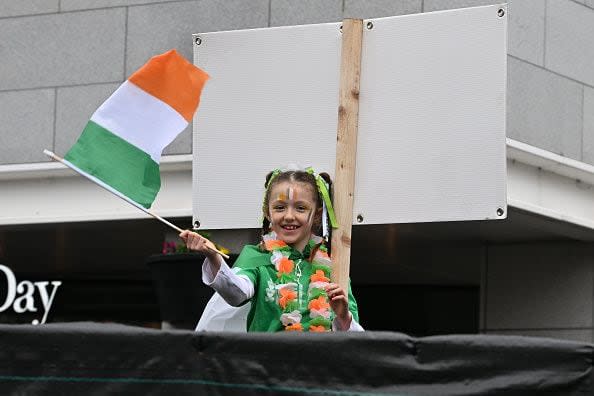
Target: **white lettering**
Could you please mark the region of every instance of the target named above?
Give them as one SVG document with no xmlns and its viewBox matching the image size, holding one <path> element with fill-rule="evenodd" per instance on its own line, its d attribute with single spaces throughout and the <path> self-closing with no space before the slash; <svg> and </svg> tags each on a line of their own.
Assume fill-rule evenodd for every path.
<svg viewBox="0 0 594 396">
<path fill-rule="evenodd" d="M 0 312 L 4 312 L 9 306 L 11 306 L 14 300 L 16 292 L 16 279 L 11 269 L 5 266 L 0 264 L 0 271 L 4 272 L 7 280 L 7 291 L 6 298 L 2 306 L 0 306 Z"/>
<path fill-rule="evenodd" d="M 4 274 L 6 278 L 7 289 L 5 301 L 0 307 L 0 312 L 3 312 L 11 306 L 16 313 L 33 312 L 37 312 L 34 295 L 37 288 L 39 293 L 44 312 L 41 322 L 37 319 L 32 320 L 32 325 L 45 324 L 54 299 L 58 288 L 63 283 L 60 281 L 51 281 L 52 289 L 50 294 L 47 289 L 50 282 L 45 281 L 41 282 L 33 282 L 26 280 L 21 281 L 17 285 L 15 276 L 11 269 L 5 266 L 0 264 L 0 269 Z"/>
<path fill-rule="evenodd" d="M 16 313 L 22 313 L 27 311 L 34 312 L 38 311 L 36 310 L 33 294 L 35 291 L 35 287 L 32 282 L 25 280 L 19 283 L 16 290 L 19 294 L 23 293 L 23 295 L 16 298 L 13 305 L 13 308 Z"/>
<path fill-rule="evenodd" d="M 52 281 L 51 283 L 53 287 L 50 297 L 48 299 L 48 295 L 47 288 L 48 282 L 35 282 L 35 286 L 38 288 L 42 302 L 44 310 L 44 314 L 42 320 L 40 324 L 44 324 L 46 320 L 58 287 L 63 283 L 60 281 Z M 32 324 L 39 324 L 38 320 L 33 322 L 38 322 Z"/>
</svg>

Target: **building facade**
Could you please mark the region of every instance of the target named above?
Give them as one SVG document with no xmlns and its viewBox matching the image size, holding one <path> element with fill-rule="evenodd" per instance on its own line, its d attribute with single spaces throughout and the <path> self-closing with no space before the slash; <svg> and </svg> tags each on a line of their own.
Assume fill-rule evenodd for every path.
<svg viewBox="0 0 594 396">
<path fill-rule="evenodd" d="M 52 162 L 42 152 L 47 148 L 62 156 L 75 141 L 92 113 L 129 75 L 153 55 L 174 48 L 192 60 L 192 33 L 340 21 L 344 18 L 375 18 L 499 3 L 487 0 L 310 0 L 300 1 L 278 0 L 176 0 L 79 0 L 27 1 L 5 0 L 0 3 L 0 146 L 0 263 L 11 268 L 19 279 L 64 280 L 57 292 L 55 312 L 48 320 L 102 320 L 153 325 L 159 321 L 145 260 L 148 255 L 160 252 L 163 240 L 174 238 L 163 227 Z M 479 332 L 553 337 L 592 342 L 594 335 L 594 86 L 594 0 L 511 0 L 508 4 L 508 78 L 507 93 L 508 219 L 499 221 L 353 227 L 352 284 L 360 299 L 362 324 L 368 311 L 368 328 L 409 332 L 418 335 L 459 332 Z M 192 135 L 189 127 L 166 150 L 162 167 L 164 188 L 155 205 L 156 211 L 188 228 L 191 221 L 191 187 Z M 258 234 L 254 229 L 234 232 L 213 232 L 215 238 L 235 251 Z M 0 316 L 5 322 L 26 322 L 36 315 L 32 312 L 19 316 L 9 307 Z M 389 312 L 375 312 L 378 301 L 391 300 Z"/>
</svg>

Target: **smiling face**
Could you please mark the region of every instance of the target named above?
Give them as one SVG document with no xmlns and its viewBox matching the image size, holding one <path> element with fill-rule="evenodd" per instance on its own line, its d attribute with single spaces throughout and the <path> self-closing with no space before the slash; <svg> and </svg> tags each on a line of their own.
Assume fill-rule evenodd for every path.
<svg viewBox="0 0 594 396">
<path fill-rule="evenodd" d="M 267 217 L 271 223 L 271 229 L 276 233 L 278 238 L 284 241 L 289 245 L 301 252 L 310 239 L 315 216 L 320 209 L 316 207 L 316 202 L 313 189 L 310 185 L 300 182 L 283 181 L 275 184 L 271 187 L 269 196 Z"/>
</svg>

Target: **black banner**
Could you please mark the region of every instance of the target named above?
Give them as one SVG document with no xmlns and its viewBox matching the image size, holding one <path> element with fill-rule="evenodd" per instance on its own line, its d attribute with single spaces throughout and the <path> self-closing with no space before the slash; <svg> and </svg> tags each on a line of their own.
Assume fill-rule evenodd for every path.
<svg viewBox="0 0 594 396">
<path fill-rule="evenodd" d="M 37 326 L 23 325 L 0 325 L 0 395 L 103 395 L 107 394 L 146 395 L 383 395 L 590 395 L 594 394 L 593 344 L 548 339 L 505 336 L 441 336 L 412 338 L 403 334 L 384 332 L 309 334 L 272 334 L 196 333 L 188 331 L 163 331 L 116 325 L 78 323 Z"/>
</svg>

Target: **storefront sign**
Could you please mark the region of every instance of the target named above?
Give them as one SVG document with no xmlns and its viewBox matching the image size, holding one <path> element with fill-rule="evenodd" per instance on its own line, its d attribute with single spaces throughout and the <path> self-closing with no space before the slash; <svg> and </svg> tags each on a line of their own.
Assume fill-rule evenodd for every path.
<svg viewBox="0 0 594 396">
<path fill-rule="evenodd" d="M 35 304 L 34 294 L 38 293 L 43 307 L 43 316 L 41 322 L 37 319 L 32 321 L 32 325 L 44 324 L 46 320 L 58 288 L 63 283 L 60 281 L 45 281 L 33 282 L 25 280 L 21 281 L 17 284 L 16 277 L 10 268 L 0 264 L 0 270 L 6 278 L 6 296 L 0 307 L 0 312 L 3 312 L 10 307 L 17 313 L 32 312 L 39 312 Z M 51 283 L 52 288 L 50 293 L 48 293 L 48 287 Z M 0 285 L 3 283 L 0 278 Z"/>
</svg>

